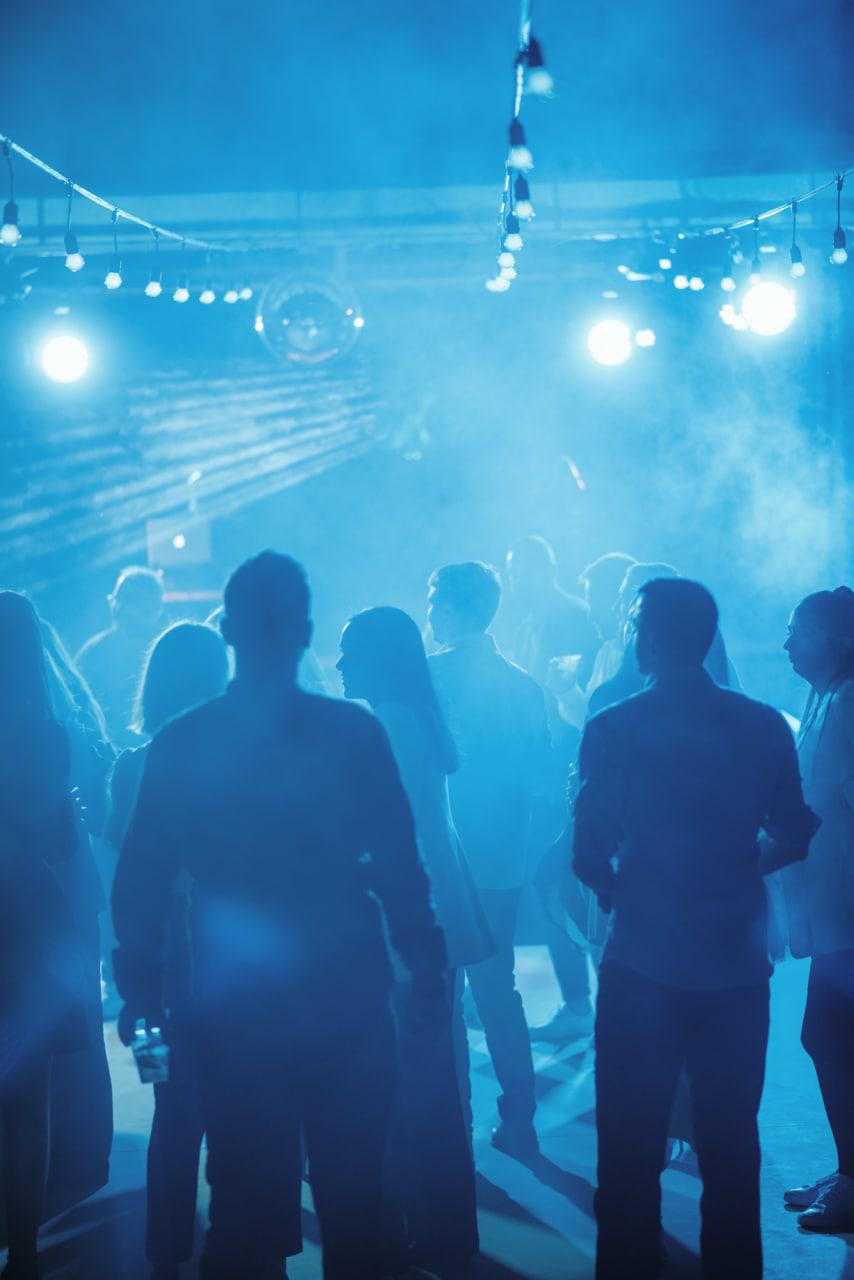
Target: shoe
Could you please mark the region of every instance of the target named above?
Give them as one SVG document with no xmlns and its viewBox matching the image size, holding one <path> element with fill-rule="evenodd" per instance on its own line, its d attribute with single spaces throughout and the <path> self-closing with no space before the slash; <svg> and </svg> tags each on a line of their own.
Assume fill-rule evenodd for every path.
<svg viewBox="0 0 854 1280">
<path fill-rule="evenodd" d="M 831 1174 L 825 1176 L 813 1183 L 785 1190 L 783 1194 L 784 1202 L 791 1206 L 802 1209 L 809 1208 L 816 1200 L 826 1187 L 836 1180 L 838 1175 L 836 1171 Z"/>
<path fill-rule="evenodd" d="M 811 1231 L 831 1233 L 845 1233 L 854 1232 L 854 1178 L 839 1173 L 833 1181 L 826 1185 L 812 1205 L 804 1212 L 798 1215 L 798 1222 L 801 1227 Z"/>
<path fill-rule="evenodd" d="M 582 1013 L 575 1012 L 564 1003 L 547 1023 L 529 1028 L 529 1036 L 532 1041 L 544 1041 L 556 1043 L 568 1043 L 588 1037 L 592 1034 L 594 1026 L 594 1016 L 591 1008 Z"/>
<path fill-rule="evenodd" d="M 509 1156 L 522 1162 L 536 1158 L 539 1154 L 539 1145 L 536 1131 L 532 1122 L 509 1121 L 503 1118 L 491 1133 L 491 1143 L 496 1149 Z"/>
</svg>

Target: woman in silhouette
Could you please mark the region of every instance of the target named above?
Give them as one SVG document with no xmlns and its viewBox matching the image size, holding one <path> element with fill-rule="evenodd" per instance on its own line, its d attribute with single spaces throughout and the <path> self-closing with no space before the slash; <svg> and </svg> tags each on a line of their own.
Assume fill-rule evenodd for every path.
<svg viewBox="0 0 854 1280">
<path fill-rule="evenodd" d="M 53 712 L 39 620 L 30 602 L 17 592 L 0 591 L 0 1113 L 9 1258 L 4 1280 L 34 1280 L 38 1277 L 37 1236 L 43 1213 L 48 1161 L 51 1062 L 55 1053 L 87 1047 L 85 1014 L 76 998 L 78 954 L 70 910 L 51 868 L 74 857 L 77 835 L 71 791 L 69 738 Z"/>
<path fill-rule="evenodd" d="M 795 672 L 810 684 L 810 691 L 797 742 L 805 797 L 822 822 L 805 860 L 781 872 L 787 907 L 790 947 L 794 956 L 811 956 L 811 966 L 801 1042 L 813 1060 L 838 1156 L 838 1170 L 813 1183 L 786 1191 L 786 1202 L 802 1209 L 798 1224 L 813 1231 L 854 1232 L 854 946 L 854 592 L 845 586 L 808 595 L 792 613 L 785 648 Z"/>
<path fill-rule="evenodd" d="M 196 1206 L 199 1157 L 204 1130 L 188 1031 L 191 998 L 188 935 L 189 884 L 175 885 L 164 955 L 164 1001 L 168 1009 L 169 1082 L 154 1086 L 155 1108 L 148 1154 L 147 1181 L 147 1251 L 156 1280 L 171 1280 L 179 1274 L 180 1265 L 192 1257 Z M 136 727 L 150 738 L 170 719 L 223 693 L 229 676 L 226 646 L 218 632 L 204 624 L 182 622 L 169 627 L 154 643 L 143 670 L 136 704 Z M 125 750 L 116 763 L 112 778 L 107 837 L 118 851 L 131 822 L 148 750 L 147 744 Z M 127 1043 L 133 1028 L 120 1025 L 120 1033 Z"/>
<path fill-rule="evenodd" d="M 466 1261 L 478 1252 L 474 1176 L 470 1144 L 470 1093 L 466 1036 L 462 1012 L 462 969 L 489 956 L 494 948 L 450 813 L 446 777 L 457 768 L 456 751 L 436 699 L 420 632 L 410 616 L 394 607 L 369 609 L 351 618 L 342 635 L 339 667 L 346 696 L 367 701 L 386 729 L 414 815 L 418 846 L 432 886 L 436 916 L 445 934 L 450 968 L 451 1034 L 427 1035 L 407 1019 L 408 984 L 402 976 L 393 993 L 399 1026 L 401 1074 L 388 1162 L 387 1189 L 392 1211 L 405 1220 L 405 1235 L 412 1260 L 427 1265 Z"/>
</svg>

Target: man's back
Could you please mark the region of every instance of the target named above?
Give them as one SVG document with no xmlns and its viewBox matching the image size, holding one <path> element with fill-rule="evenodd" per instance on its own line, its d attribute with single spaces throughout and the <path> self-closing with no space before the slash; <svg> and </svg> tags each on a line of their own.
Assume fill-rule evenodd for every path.
<svg viewBox="0 0 854 1280">
<path fill-rule="evenodd" d="M 498 652 L 494 639 L 487 634 L 468 637 L 430 657 L 430 667 L 440 702 L 459 753 L 459 770 L 449 778 L 453 817 L 477 883 L 488 888 L 507 888 L 521 885 L 532 798 L 541 784 L 549 763 L 549 738 L 543 694 L 532 678 Z"/>
<path fill-rule="evenodd" d="M 576 806 L 575 865 L 580 877 L 613 899 L 613 915 L 607 955 L 666 985 L 701 988 L 748 985 L 768 977 L 764 891 L 759 866 L 759 828 L 788 837 L 808 828 L 810 815 L 802 800 L 793 739 L 782 717 L 769 707 L 715 685 L 704 671 L 687 669 L 659 676 L 651 687 L 593 718 L 586 729 L 581 758 L 582 787 Z M 607 866 L 612 855 L 619 861 L 615 878 Z"/>
<path fill-rule="evenodd" d="M 364 858 L 372 859 L 371 876 L 387 910 L 395 943 L 405 956 L 422 947 L 433 928 L 426 877 L 417 856 L 410 812 L 384 733 L 375 719 L 357 707 L 293 689 L 278 707 L 250 695 L 236 682 L 226 694 L 169 723 L 151 745 L 136 813 L 124 846 L 114 896 L 117 930 L 127 951 L 150 949 L 160 906 L 178 867 L 186 867 L 196 883 L 197 949 L 203 938 L 222 948 L 225 963 L 251 962 L 302 994 L 358 987 L 367 993 L 386 987 L 389 973 L 377 904 L 368 891 Z M 218 943 L 206 925 L 220 923 Z"/>
</svg>

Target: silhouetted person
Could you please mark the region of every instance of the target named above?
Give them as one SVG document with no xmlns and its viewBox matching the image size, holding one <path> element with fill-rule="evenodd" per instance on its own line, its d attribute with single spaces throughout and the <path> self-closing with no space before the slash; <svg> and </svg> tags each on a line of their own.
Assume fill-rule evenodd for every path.
<svg viewBox="0 0 854 1280">
<path fill-rule="evenodd" d="M 48 1167 L 50 1074 L 53 1054 L 86 1047 L 86 1020 L 73 987 L 78 959 L 70 911 L 50 867 L 74 856 L 76 833 L 71 793 L 69 740 L 51 705 L 39 620 L 29 600 L 13 591 L 0 591 L 0 1131 L 2 1135 L 3 1190 L 10 1257 L 3 1274 L 5 1280 L 36 1280 L 40 1275 L 37 1256 L 37 1236 L 42 1216 Z"/>
<path fill-rule="evenodd" d="M 88 640 L 77 654 L 76 662 L 103 711 L 112 741 L 120 748 L 137 744 L 138 738 L 130 728 L 138 682 L 147 651 L 163 624 L 163 585 L 158 573 L 140 566 L 131 566 L 121 571 L 109 598 L 112 620 L 111 626 Z"/>
<path fill-rule="evenodd" d="M 433 574 L 429 582 L 428 617 L 435 641 L 443 647 L 428 660 L 438 696 L 459 755 L 460 769 L 449 778 L 452 814 L 498 951 L 494 956 L 466 970 L 501 1091 L 498 1103 L 501 1122 L 493 1134 L 493 1143 L 510 1154 L 526 1157 L 537 1152 L 533 1063 L 522 1001 L 515 985 L 514 934 L 525 872 L 532 814 L 547 785 L 550 748 L 543 693 L 532 678 L 501 655 L 488 629 L 500 603 L 501 585 L 495 570 L 479 561 L 443 566 Z"/>
<path fill-rule="evenodd" d="M 557 654 L 578 654 L 580 659 L 577 670 L 578 683 L 583 689 L 589 678 L 600 642 L 600 637 L 584 601 L 565 592 L 557 583 L 557 565 L 554 551 L 546 540 L 535 534 L 520 539 L 507 553 L 506 568 L 508 582 L 525 615 L 514 639 L 513 655 L 517 663 L 541 685 L 545 685 L 550 659 Z"/>
<path fill-rule="evenodd" d="M 178 1276 L 180 1264 L 192 1258 L 200 1149 L 204 1132 L 193 1046 L 191 964 L 188 935 L 189 882 L 186 878 L 174 885 L 164 945 L 163 997 L 169 1013 L 169 1082 L 154 1085 L 155 1107 L 148 1152 L 146 1249 L 149 1260 L 154 1264 L 153 1280 L 171 1280 Z M 148 657 L 139 687 L 136 721 L 142 733 L 150 737 L 159 732 L 168 721 L 195 706 L 223 694 L 228 680 L 228 654 L 220 633 L 203 624 L 182 621 L 167 629 L 156 641 Z M 148 743 L 125 751 L 116 762 L 111 785 L 111 808 L 107 830 L 108 840 L 120 850 L 131 821 L 149 749 Z M 125 1022 L 132 1010 L 123 1013 L 120 1031 L 125 1040 L 131 1037 L 134 1029 Z"/>
<path fill-rule="evenodd" d="M 606 680 L 615 674 L 621 663 L 623 652 L 623 631 L 624 621 L 619 618 L 617 606 L 621 588 L 627 572 L 637 563 L 633 557 L 621 552 L 611 552 L 603 555 L 586 567 L 579 576 L 579 582 L 593 622 L 599 633 L 601 641 L 586 689 L 588 696 Z"/>
<path fill-rule="evenodd" d="M 412 618 L 399 609 L 381 606 L 355 615 L 343 630 L 339 663 L 346 696 L 367 700 L 387 731 L 413 812 L 417 841 L 430 881 L 437 918 L 446 938 L 453 1025 L 445 1036 L 426 1039 L 406 1018 L 410 983 L 398 964 L 394 1003 L 398 1009 L 401 1068 L 386 1178 L 389 1199 L 406 1221 L 410 1261 L 429 1267 L 467 1264 L 478 1251 L 475 1181 L 469 1131 L 471 1116 L 468 1048 L 462 1008 L 463 968 L 489 957 L 495 949 L 449 810 L 448 777 L 458 770 L 457 754 L 436 697 L 420 632 Z"/>
<path fill-rule="evenodd" d="M 759 1218 L 759 1146 L 756 1120 L 762 1089 L 767 1041 L 769 970 L 764 873 L 804 857 L 817 821 L 803 799 L 792 734 L 779 712 L 715 684 L 702 667 L 717 626 L 717 608 L 706 588 L 688 580 L 653 580 L 641 588 L 631 618 L 640 670 L 652 679 L 644 691 L 594 717 L 585 728 L 580 757 L 581 789 L 575 806 L 574 869 L 613 911 L 601 969 L 595 1038 L 599 1165 L 595 1206 L 598 1225 L 597 1280 L 645 1280 L 660 1273 L 660 1173 L 670 1111 L 683 1065 L 691 1082 L 696 1147 L 703 1180 L 701 1250 L 704 1276 L 711 1280 L 754 1280 L 763 1273 Z M 760 857 L 759 833 L 763 828 L 770 838 Z"/>
<path fill-rule="evenodd" d="M 628 568 L 623 578 L 614 607 L 616 619 L 616 643 L 608 658 L 608 665 L 614 668 L 611 674 L 590 688 L 587 711 L 588 717 L 640 691 L 645 684 L 645 677 L 638 666 L 635 650 L 635 642 L 629 626 L 630 613 L 639 591 L 646 583 L 655 579 L 668 579 L 678 577 L 677 571 L 668 564 L 654 562 L 638 562 Z"/>
<path fill-rule="evenodd" d="M 211 1208 L 201 1276 L 264 1279 L 282 1274 L 282 1258 L 299 1247 L 300 1131 L 304 1134 L 328 1280 L 379 1277 L 381 1172 L 396 1073 L 394 1030 L 389 1003 L 391 972 L 377 896 L 384 908 L 393 944 L 412 974 L 414 1017 L 447 1020 L 444 942 L 430 906 L 429 885 L 418 854 L 411 813 L 385 733 L 373 716 L 351 704 L 302 692 L 294 682 L 299 658 L 311 639 L 308 584 L 299 564 L 268 550 L 240 567 L 227 583 L 222 633 L 235 652 L 237 674 L 226 694 L 167 723 L 150 745 L 136 808 L 117 869 L 113 905 L 119 945 L 116 973 L 131 1015 L 160 1018 L 162 941 L 176 875 L 184 868 L 195 881 L 191 914 L 195 1043 L 207 1137 Z"/>
<path fill-rule="evenodd" d="M 813 1231 L 854 1232 L 854 594 L 847 586 L 810 595 L 799 604 L 792 615 L 785 645 L 795 672 L 812 686 L 797 742 L 806 798 L 822 821 L 805 863 L 785 869 L 782 874 L 789 921 L 789 943 L 794 956 L 812 956 L 801 1042 L 813 1060 L 838 1157 L 837 1171 L 812 1184 L 785 1192 L 786 1201 L 805 1210 L 798 1218 L 800 1225 Z"/>
</svg>

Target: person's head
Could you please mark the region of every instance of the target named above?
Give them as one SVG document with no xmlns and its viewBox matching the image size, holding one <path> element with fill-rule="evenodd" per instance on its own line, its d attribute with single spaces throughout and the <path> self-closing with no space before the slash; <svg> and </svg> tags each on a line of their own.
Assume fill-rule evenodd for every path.
<svg viewBox="0 0 854 1280">
<path fill-rule="evenodd" d="M 554 550 L 544 538 L 536 535 L 529 535 L 516 542 L 508 552 L 506 559 L 507 579 L 512 592 L 525 607 L 534 607 L 555 586 L 557 567 Z"/>
<path fill-rule="evenodd" d="M 802 600 L 791 615 L 787 637 L 784 646 L 795 672 L 804 679 L 817 691 L 822 693 L 844 679 L 854 676 L 854 592 L 846 586 L 841 586 L 832 591 L 828 590 L 813 593 Z"/>
<path fill-rule="evenodd" d="M 156 734 L 168 720 L 221 694 L 225 688 L 228 677 L 228 660 L 225 642 L 217 631 L 203 623 L 181 622 L 171 626 L 160 635 L 149 652 L 141 677 L 136 703 L 135 727 L 148 735 Z"/>
<path fill-rule="evenodd" d="M 387 605 L 366 610 L 352 617 L 345 626 L 341 639 L 341 655 L 336 665 L 341 674 L 345 696 L 365 700 L 375 707 L 392 701 L 409 707 L 419 715 L 433 740 L 440 766 L 445 773 L 456 769 L 456 754 L 438 705 L 421 634 L 414 620 L 402 610 Z"/>
<path fill-rule="evenodd" d="M 624 553 L 612 552 L 600 557 L 585 568 L 579 576 L 579 583 L 595 624 L 604 638 L 613 635 L 617 626 L 616 606 L 621 587 L 627 572 L 636 564 L 634 558 Z"/>
<path fill-rule="evenodd" d="M 660 579 L 648 580 L 638 591 L 631 609 L 631 625 L 634 635 L 636 657 L 639 670 L 645 674 L 653 674 L 675 668 L 702 667 L 716 632 L 718 621 L 718 610 L 711 593 L 699 583 L 682 578 Z"/>
<path fill-rule="evenodd" d="M 16 591 L 0 590 L 0 705 L 0 716 L 7 717 L 12 708 L 25 709 L 27 714 L 39 717 L 51 717 L 53 713 L 49 692 L 45 657 L 40 622 L 35 608 L 26 597 Z"/>
<path fill-rule="evenodd" d="M 439 645 L 453 643 L 468 635 L 484 634 L 495 616 L 501 599 L 501 584 L 497 571 L 491 566 L 479 561 L 446 564 L 432 574 L 428 584 L 428 620 L 435 640 Z"/>
<path fill-rule="evenodd" d="M 238 670 L 244 672 L 250 671 L 260 675 L 294 678 L 301 655 L 311 642 L 310 591 L 305 571 L 300 564 L 289 556 L 267 550 L 241 565 L 230 577 L 224 592 L 224 613 L 219 624 L 226 643 L 234 648 Z"/>
<path fill-rule="evenodd" d="M 677 571 L 670 565 L 659 562 L 635 562 L 626 570 L 617 597 L 616 608 L 618 624 L 618 631 L 622 633 L 628 622 L 630 612 L 641 588 L 647 583 L 654 580 L 673 579 L 678 577 Z"/>
<path fill-rule="evenodd" d="M 163 609 L 163 585 L 160 575 L 153 570 L 140 566 L 129 566 L 121 571 L 109 599 L 114 625 L 122 630 L 145 633 L 154 631 L 161 620 Z"/>
</svg>

